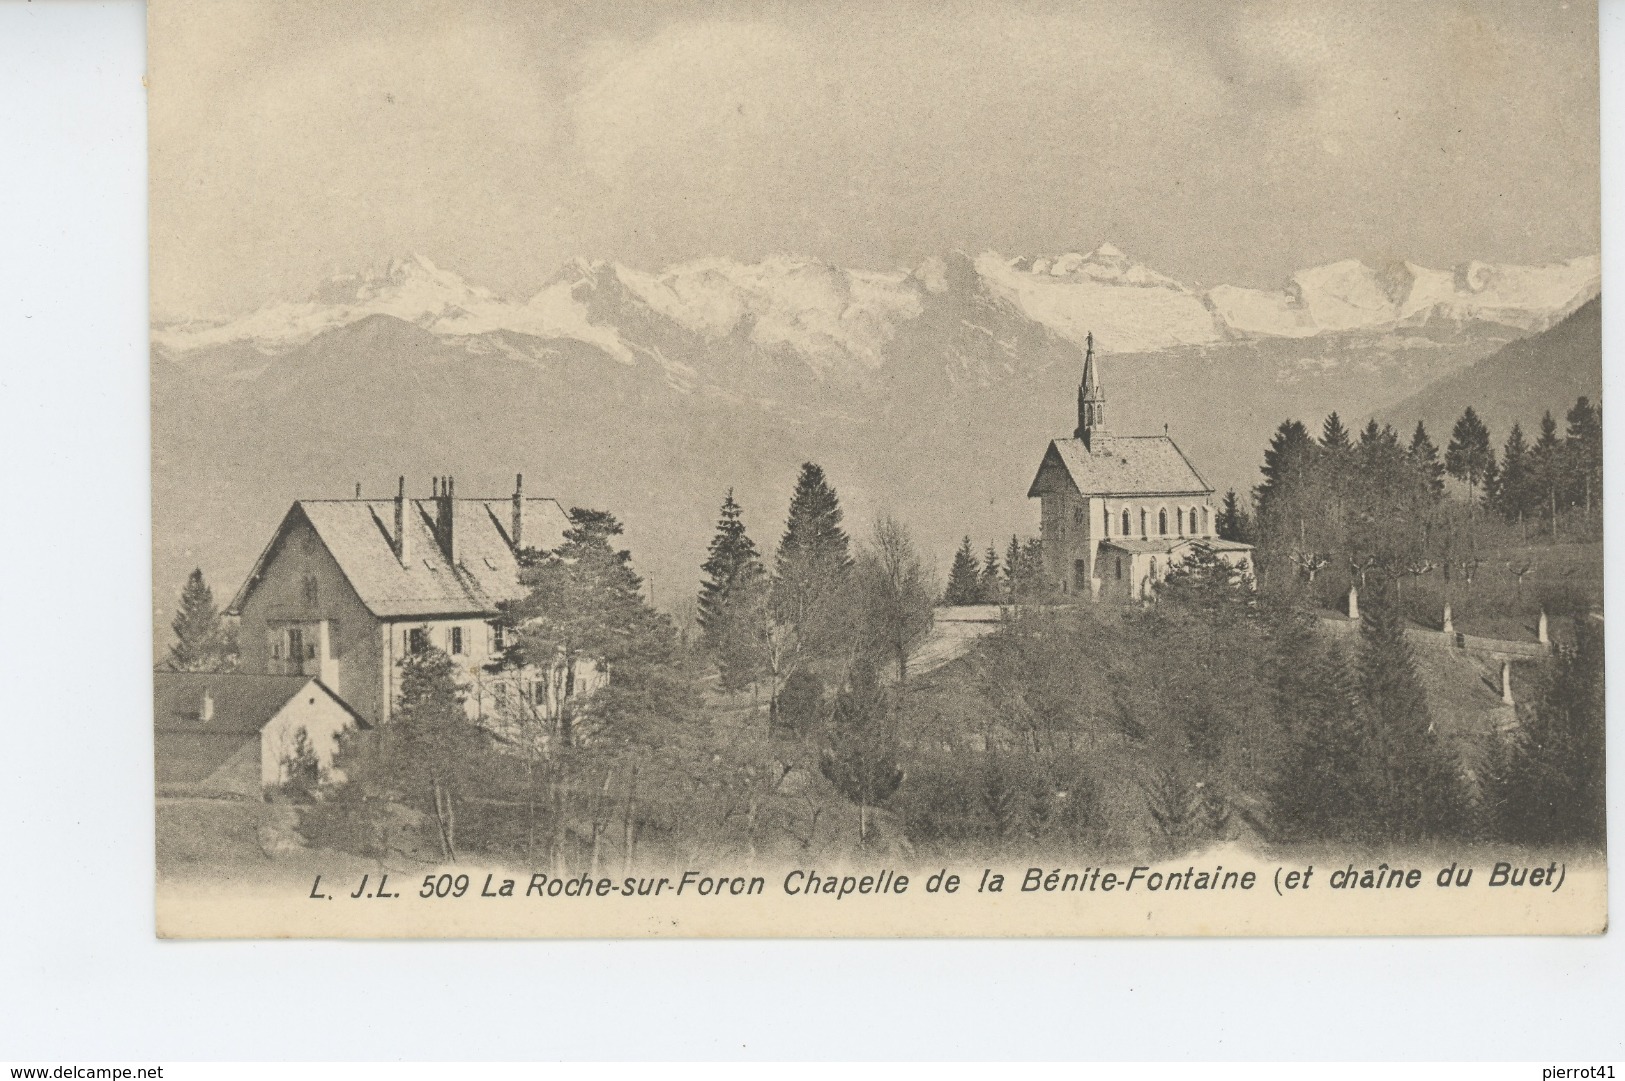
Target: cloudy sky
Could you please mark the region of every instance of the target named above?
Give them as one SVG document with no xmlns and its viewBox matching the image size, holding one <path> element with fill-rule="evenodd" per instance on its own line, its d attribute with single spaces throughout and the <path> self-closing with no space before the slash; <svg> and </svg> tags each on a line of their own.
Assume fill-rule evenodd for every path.
<svg viewBox="0 0 1625 1081">
<path fill-rule="evenodd" d="M 1024 253 L 1090 249 L 1105 239 L 1187 283 L 1276 286 L 1295 268 L 1347 257 L 1445 266 L 1471 258 L 1532 263 L 1598 250 L 1598 121 L 1595 5 L 1577 0 L 1338 0 L 1107 2 L 540 0 L 317 0 L 154 2 L 150 38 L 153 301 L 159 318 L 235 314 L 272 297 L 303 297 L 323 278 L 416 251 L 504 294 L 527 295 L 577 254 L 652 268 L 711 253 L 751 260 L 782 251 L 870 269 L 909 265 L 952 248 Z"/>
</svg>

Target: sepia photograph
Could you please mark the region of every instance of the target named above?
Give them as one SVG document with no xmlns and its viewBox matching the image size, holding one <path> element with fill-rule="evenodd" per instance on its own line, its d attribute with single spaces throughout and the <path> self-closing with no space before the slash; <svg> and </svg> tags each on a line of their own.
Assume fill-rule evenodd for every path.
<svg viewBox="0 0 1625 1081">
<path fill-rule="evenodd" d="M 152 646 L 156 933 L 165 938 L 1599 935 L 1607 925 L 1599 64 L 1596 8 L 1531 0 L 1465 4 L 1349 3 L 629 2 L 151 0 L 148 17 Z"/>
</svg>

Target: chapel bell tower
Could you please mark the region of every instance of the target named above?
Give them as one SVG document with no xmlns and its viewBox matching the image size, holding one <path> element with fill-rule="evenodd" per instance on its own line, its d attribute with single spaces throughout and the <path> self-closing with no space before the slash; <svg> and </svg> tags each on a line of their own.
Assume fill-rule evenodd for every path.
<svg viewBox="0 0 1625 1081">
<path fill-rule="evenodd" d="M 1093 337 L 1091 331 L 1086 338 L 1086 355 L 1077 400 L 1078 424 L 1073 437 L 1082 441 L 1091 452 L 1095 450 L 1093 445 L 1096 436 L 1105 434 L 1104 412 L 1105 400 L 1103 390 L 1099 384 L 1093 354 Z"/>
</svg>

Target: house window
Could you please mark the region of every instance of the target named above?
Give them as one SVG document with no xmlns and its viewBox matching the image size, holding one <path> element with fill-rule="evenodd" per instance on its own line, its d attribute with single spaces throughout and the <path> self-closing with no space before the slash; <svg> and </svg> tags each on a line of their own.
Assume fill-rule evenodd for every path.
<svg viewBox="0 0 1625 1081">
<path fill-rule="evenodd" d="M 1125 537 L 1131 533 L 1131 520 L 1129 511 L 1126 507 L 1122 512 L 1122 532 Z"/>
<path fill-rule="evenodd" d="M 499 653 L 507 649 L 507 637 L 506 628 L 500 623 L 489 624 L 490 629 L 491 653 Z"/>
<path fill-rule="evenodd" d="M 306 653 L 302 628 L 289 628 L 287 632 L 288 658 L 292 660 L 299 661 L 306 659 Z"/>
<path fill-rule="evenodd" d="M 272 631 L 269 633 L 270 645 L 270 655 L 273 660 L 281 660 L 284 656 L 284 637 L 279 631 Z"/>
<path fill-rule="evenodd" d="M 463 654 L 464 650 L 463 627 L 459 626 L 455 626 L 450 629 L 449 635 L 450 651 L 452 655 L 459 655 Z"/>
<path fill-rule="evenodd" d="M 304 602 L 307 606 L 315 606 L 318 601 L 318 583 L 315 575 L 305 575 L 302 582 L 302 591 Z"/>
<path fill-rule="evenodd" d="M 409 628 L 405 633 L 404 641 L 407 653 L 416 654 L 424 652 L 428 649 L 429 643 L 428 629 L 424 627 Z"/>
<path fill-rule="evenodd" d="M 1147 535 L 1147 510 L 1142 508 L 1140 512 L 1140 531 L 1143 537 Z"/>
<path fill-rule="evenodd" d="M 1176 524 L 1179 535 L 1183 535 L 1185 523 L 1184 512 L 1183 508 L 1176 508 Z"/>
<path fill-rule="evenodd" d="M 1199 535 L 1197 511 L 1193 506 L 1189 512 L 1189 516 L 1190 532 L 1194 535 Z"/>
<path fill-rule="evenodd" d="M 1115 575 L 1117 580 L 1121 580 L 1123 576 L 1123 566 L 1121 557 L 1117 557 L 1115 560 Z"/>
<path fill-rule="evenodd" d="M 1082 506 L 1074 507 L 1074 512 L 1073 517 L 1075 526 L 1082 526 L 1084 519 L 1084 509 Z"/>
<path fill-rule="evenodd" d="M 1160 535 L 1166 536 L 1168 532 L 1167 525 L 1167 520 L 1166 509 L 1159 510 L 1158 522 Z"/>
</svg>

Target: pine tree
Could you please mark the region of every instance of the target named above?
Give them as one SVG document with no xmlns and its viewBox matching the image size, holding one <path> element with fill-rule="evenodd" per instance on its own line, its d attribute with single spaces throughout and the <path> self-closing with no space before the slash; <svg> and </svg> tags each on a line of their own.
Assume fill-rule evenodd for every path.
<svg viewBox="0 0 1625 1081">
<path fill-rule="evenodd" d="M 1445 466 L 1450 475 L 1469 486 L 1469 504 L 1473 503 L 1488 463 L 1492 455 L 1489 432 L 1472 407 L 1468 406 L 1453 427 L 1452 436 L 1445 455 Z"/>
<path fill-rule="evenodd" d="M 235 637 L 222 618 L 201 570 L 193 569 L 182 592 L 179 610 L 171 625 L 176 638 L 170 649 L 167 666 L 173 672 L 214 672 L 229 671 L 235 668 L 237 651 Z"/>
<path fill-rule="evenodd" d="M 835 490 L 829 485 L 821 468 L 814 463 L 803 464 L 791 501 L 786 527 L 776 555 L 773 583 L 773 603 L 777 620 L 794 634 L 792 669 L 801 661 L 830 651 L 841 636 L 832 602 L 843 589 L 851 570 L 850 541 L 841 526 L 843 516 Z"/>
<path fill-rule="evenodd" d="M 1002 600 L 1001 577 L 1001 568 L 997 551 L 990 540 L 984 554 L 979 574 L 978 593 L 978 604 L 999 604 Z"/>
<path fill-rule="evenodd" d="M 1407 461 L 1418 471 L 1427 489 L 1436 500 L 1444 495 L 1446 467 L 1440 458 L 1438 449 L 1429 436 L 1422 421 L 1418 421 L 1407 452 Z"/>
<path fill-rule="evenodd" d="M 980 587 L 979 571 L 971 540 L 967 534 L 955 554 L 943 600 L 944 605 L 957 606 L 979 603 Z"/>
<path fill-rule="evenodd" d="M 613 726 L 626 738 L 638 738 L 650 724 L 658 726 L 663 715 L 659 697 L 669 695 L 673 711 L 686 699 L 689 688 L 679 670 L 675 632 L 667 617 L 653 609 L 642 594 L 642 580 L 632 569 L 630 552 L 614 548 L 613 540 L 624 532 L 618 520 L 608 512 L 572 507 L 562 544 L 521 568 L 520 581 L 528 590 L 526 598 L 505 607 L 504 617 L 516 630 L 516 641 L 500 662 L 509 669 L 533 665 L 550 674 L 553 700 L 560 703 L 555 723 L 560 741 L 567 747 L 578 741 L 578 720 Z M 578 697 L 577 673 L 594 664 L 612 674 L 607 686 L 596 691 L 584 716 Z"/>
</svg>

